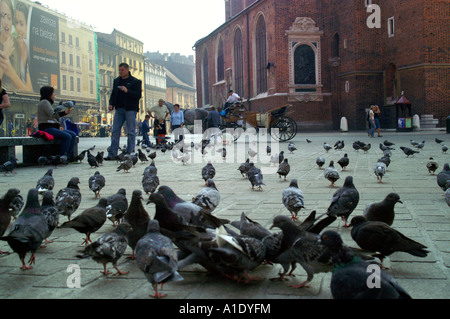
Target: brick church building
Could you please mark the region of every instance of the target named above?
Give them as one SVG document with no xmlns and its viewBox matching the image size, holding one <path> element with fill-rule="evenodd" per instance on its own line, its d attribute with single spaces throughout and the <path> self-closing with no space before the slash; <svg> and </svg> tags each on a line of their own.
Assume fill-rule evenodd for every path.
<svg viewBox="0 0 450 319">
<path fill-rule="evenodd" d="M 361 130 L 366 128 L 366 110 L 372 104 L 378 104 L 382 110 L 381 122 L 383 128 L 395 128 L 397 123 L 395 102 L 401 97 L 402 91 L 411 104 L 412 115 L 431 115 L 439 121 L 438 126 L 445 126 L 445 118 L 450 115 L 449 60 L 449 22 L 450 4 L 447 0 L 225 0 L 226 22 L 195 43 L 198 107 L 222 106 L 228 90 L 232 89 L 246 100 L 247 108 L 253 111 L 264 111 L 286 104 L 292 104 L 295 111 L 292 116 L 297 122 L 300 130 L 339 130 L 341 118 L 346 116 L 350 130 Z"/>
</svg>

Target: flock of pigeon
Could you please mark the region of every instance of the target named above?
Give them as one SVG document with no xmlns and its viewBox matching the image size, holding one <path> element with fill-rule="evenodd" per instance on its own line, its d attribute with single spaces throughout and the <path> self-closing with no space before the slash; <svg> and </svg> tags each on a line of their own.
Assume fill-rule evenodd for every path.
<svg viewBox="0 0 450 319">
<path fill-rule="evenodd" d="M 121 154 L 117 156 L 117 171 L 130 172 L 139 160 L 143 163 L 150 162 L 143 172 L 142 189 L 133 190 L 130 204 L 126 198 L 126 188 L 120 188 L 113 196 L 101 197 L 100 192 L 105 186 L 105 179 L 98 170 L 89 179 L 89 187 L 99 201 L 96 205 L 84 210 L 72 218 L 82 202 L 79 177 L 72 177 L 66 186 L 54 194 L 53 168 L 49 169 L 37 182 L 36 187 L 29 190 L 25 202 L 18 188 L 10 188 L 0 201 L 0 240 L 7 242 L 13 251 L 19 255 L 23 270 L 31 269 L 36 260 L 36 253 L 56 228 L 71 228 L 85 235 L 83 241 L 84 249 L 77 256 L 81 258 L 90 258 L 103 265 L 103 275 L 110 275 L 106 265 L 111 263 L 119 276 L 128 274 L 119 269 L 117 263 L 129 246 L 132 250 L 132 257 L 154 289 L 153 298 L 165 297 L 158 289 L 158 285 L 183 280 L 180 270 L 194 263 L 199 264 L 209 271 L 220 274 L 234 281 L 246 283 L 259 279 L 249 273 L 262 264 L 281 264 L 283 271 L 272 281 L 281 281 L 292 275 L 298 264 L 307 272 L 307 279 L 294 288 L 308 287 L 315 274 L 332 271 L 331 290 L 333 298 L 412 298 L 385 271 L 381 271 L 381 289 L 371 289 L 367 286 L 368 268 L 378 257 L 380 269 L 384 268 L 383 259 L 397 251 L 424 258 L 428 253 L 426 246 L 407 237 L 392 227 L 395 219 L 395 205 L 402 202 L 398 193 L 389 193 L 382 201 L 369 204 L 362 215 L 349 218 L 361 199 L 352 176 L 347 176 L 343 185 L 333 194 L 327 212 L 317 217 L 315 210 L 300 223 L 298 215 L 304 207 L 304 195 L 294 178 L 281 194 L 281 201 L 291 216 L 276 215 L 269 230 L 242 213 L 240 220 L 231 221 L 214 216 L 213 212 L 220 204 L 220 193 L 214 181 L 216 170 L 210 161 L 200 171 L 206 185 L 189 201 L 182 200 L 168 185 L 160 185 L 156 160 L 158 147 L 163 153 L 168 149 L 172 151 L 172 156 L 186 164 L 184 153 L 200 149 L 205 152 L 210 141 L 203 141 L 178 150 L 173 143 L 163 147 L 142 145 L 149 157 L 139 148 L 137 154 Z M 238 167 L 239 172 L 250 182 L 252 189 L 262 190 L 264 185 L 262 172 L 253 162 L 256 152 L 250 148 L 247 161 Z M 394 144 L 384 140 L 380 145 L 383 155 L 374 166 L 373 171 L 380 184 L 390 164 Z M 277 173 L 280 179 L 286 180 L 290 172 L 290 165 L 284 151 L 273 155 L 268 145 L 266 154 L 271 156 L 271 164 L 278 166 Z M 324 230 L 339 217 L 345 222 L 344 227 L 351 227 L 351 237 L 361 249 L 344 245 L 340 234 L 333 230 Z M 103 165 L 103 152 L 92 156 L 95 146 L 80 153 L 74 161 L 82 162 L 86 154 L 90 168 L 96 168 Z M 445 192 L 450 207 L 450 169 L 447 162 L 437 177 L 437 183 Z M 331 160 L 323 175 L 334 186 L 339 177 L 339 172 Z M 93 241 L 90 236 L 100 229 L 109 218 L 115 228 Z M 420 143 L 410 142 L 415 149 L 400 147 L 407 157 L 423 151 L 425 142 Z M 353 143 L 353 150 L 368 152 L 372 145 L 357 141 Z M 144 206 L 144 193 L 149 196 L 147 204 L 153 203 L 156 210 L 152 219 Z M 338 162 L 344 172 L 349 165 L 350 160 L 347 152 Z M 431 157 L 426 168 L 433 175 L 439 166 Z M 39 160 L 39 165 L 65 165 L 55 158 L 50 161 Z M 1 168 L 4 172 L 14 172 L 16 164 L 4 163 Z M 345 141 L 336 141 L 334 150 L 343 150 Z M 315 161 L 321 170 L 326 163 L 322 156 Z M 297 149 L 292 141 L 286 149 L 292 155 Z M 322 146 L 327 153 L 334 148 L 325 142 Z M 26 253 L 32 253 L 28 265 L 25 260 Z M 60 215 L 66 216 L 68 220 L 60 224 Z M 222 148 L 222 156 L 226 158 L 226 148 Z"/>
</svg>

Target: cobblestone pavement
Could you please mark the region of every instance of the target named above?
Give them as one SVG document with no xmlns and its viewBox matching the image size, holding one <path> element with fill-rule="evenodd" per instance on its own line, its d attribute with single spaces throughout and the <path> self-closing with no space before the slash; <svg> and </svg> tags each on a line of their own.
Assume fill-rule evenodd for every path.
<svg viewBox="0 0 450 319">
<path fill-rule="evenodd" d="M 425 165 L 431 155 L 439 164 L 438 173 L 445 163 L 450 161 L 449 154 L 442 154 L 440 146 L 433 141 L 437 136 L 450 145 L 450 136 L 439 130 L 408 133 L 384 132 L 382 138 L 368 138 L 365 132 L 336 133 L 299 133 L 293 140 L 298 150 L 291 154 L 287 151 L 287 143 L 280 143 L 279 150 L 285 150 L 285 157 L 289 159 L 291 171 L 286 182 L 270 171 L 270 164 L 257 162 L 256 166 L 264 168 L 264 181 L 266 185 L 262 191 L 251 190 L 249 181 L 243 178 L 237 169 L 247 156 L 241 150 L 251 146 L 262 155 L 265 151 L 265 144 L 244 143 L 243 137 L 227 148 L 237 145 L 241 152 L 236 152 L 234 161 L 229 156 L 226 162 L 220 160 L 213 162 L 217 172 L 215 181 L 221 194 L 221 202 L 213 215 L 236 221 L 243 211 L 251 218 L 269 228 L 274 217 L 280 214 L 290 215 L 281 202 L 281 191 L 288 186 L 290 179 L 297 178 L 305 197 L 306 209 L 299 214 L 302 219 L 313 210 L 323 214 L 329 205 L 332 195 L 343 183 L 346 176 L 352 175 L 361 197 L 359 204 L 352 216 L 361 215 L 366 205 L 375 201 L 380 201 L 390 192 L 398 192 L 404 204 L 396 205 L 396 217 L 393 227 L 409 237 L 426 245 L 431 253 L 425 258 L 418 258 L 405 253 L 395 253 L 386 259 L 387 270 L 414 298 L 435 299 L 446 299 L 450 297 L 449 275 L 450 259 L 450 209 L 445 202 L 442 191 L 437 185 L 435 176 L 429 174 Z M 132 253 L 130 247 L 119 261 L 119 268 L 123 271 L 130 271 L 128 275 L 116 277 L 101 275 L 102 266 L 89 259 L 79 259 L 75 257 L 81 246 L 83 235 L 72 229 L 56 229 L 50 239 L 54 242 L 38 250 L 33 270 L 21 271 L 17 254 L 0 256 L 0 298 L 50 299 L 148 299 L 152 289 L 135 262 L 126 258 Z M 288 285 L 303 282 L 307 274 L 299 265 L 295 272 L 295 277 L 283 282 L 272 282 L 268 278 L 276 277 L 281 267 L 277 265 L 260 265 L 251 275 L 262 277 L 262 281 L 249 284 L 240 284 L 207 272 L 201 266 L 195 265 L 181 271 L 184 281 L 166 284 L 163 291 L 168 294 L 167 298 L 182 299 L 244 299 L 249 298 L 272 299 L 331 299 L 329 286 L 331 273 L 315 275 L 310 288 L 294 289 Z M 171 154 L 158 152 L 156 163 L 161 184 L 170 186 L 183 199 L 190 200 L 204 185 L 200 172 L 208 157 L 196 156 L 195 161 L 184 166 L 171 160 Z M 149 164 L 139 163 L 128 173 L 116 172 L 117 162 L 106 162 L 98 170 L 106 177 L 106 186 L 101 193 L 102 198 L 114 194 L 121 187 L 126 188 L 129 201 L 133 190 L 141 188 L 142 171 Z M 82 204 L 73 216 L 98 203 L 88 186 L 88 179 L 97 169 L 90 168 L 85 158 L 82 164 L 73 164 L 53 170 L 56 182 L 54 193 L 64 187 L 72 176 L 77 176 L 81 179 Z M 17 169 L 17 175 L 0 176 L 1 197 L 11 187 L 18 187 L 24 197 L 49 167 L 25 167 Z M 338 161 L 347 152 L 351 163 L 346 171 L 340 172 L 341 177 L 335 188 L 330 188 L 329 183 L 315 164 L 317 156 L 324 156 L 328 164 L 330 160 Z M 382 153 L 377 145 L 386 139 L 395 143 L 391 164 L 381 185 L 372 172 L 373 165 Z M 109 144 L 109 138 L 81 138 L 79 146 L 79 152 L 96 144 L 95 152 L 105 150 Z M 400 151 L 399 146 L 410 146 L 409 140 L 426 141 L 424 149 L 414 157 L 408 158 Z M 67 279 L 72 273 L 68 267 L 73 264 L 81 267 L 81 288 L 68 288 Z M 357 247 L 351 238 L 349 229 L 343 228 L 343 222 L 338 220 L 328 227 L 340 231 L 346 244 Z M 345 140 L 346 146 L 342 151 L 332 150 L 326 153 L 321 145 L 326 141 L 332 145 L 338 140 Z M 368 153 L 353 151 L 352 144 L 356 139 L 373 145 Z M 108 220 L 101 229 L 92 235 L 93 240 L 113 229 L 112 223 Z M 152 219 L 155 207 L 151 204 L 145 206 Z M 0 250 L 11 250 L 7 243 L 0 241 Z M 66 221 L 66 217 L 61 216 L 60 223 Z M 307 145 L 306 138 L 313 142 Z M 277 146 L 273 144 L 274 154 Z M 127 141 L 122 137 L 122 144 Z"/>
</svg>

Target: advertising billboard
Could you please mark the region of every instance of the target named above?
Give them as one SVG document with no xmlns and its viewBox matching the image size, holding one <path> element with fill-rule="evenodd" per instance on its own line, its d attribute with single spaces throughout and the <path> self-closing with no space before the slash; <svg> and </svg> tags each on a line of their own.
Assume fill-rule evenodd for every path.
<svg viewBox="0 0 450 319">
<path fill-rule="evenodd" d="M 28 2 L 16 0 L 0 0 L 1 25 L 0 30 L 0 74 L 3 83 L 3 87 L 10 91 L 19 91 L 39 93 L 41 87 L 47 85 L 53 86 L 58 92 L 59 74 L 59 18 L 45 10 L 39 8 L 32 5 Z"/>
</svg>

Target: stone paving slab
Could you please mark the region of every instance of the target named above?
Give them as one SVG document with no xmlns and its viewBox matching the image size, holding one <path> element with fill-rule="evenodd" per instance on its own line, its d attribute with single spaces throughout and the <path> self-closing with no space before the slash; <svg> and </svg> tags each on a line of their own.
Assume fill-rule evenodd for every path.
<svg viewBox="0 0 450 319">
<path fill-rule="evenodd" d="M 227 148 L 236 146 L 235 161 L 229 158 L 212 163 L 217 171 L 215 181 L 221 194 L 221 202 L 214 215 L 236 221 L 243 212 L 267 228 L 271 226 L 273 218 L 279 214 L 290 215 L 281 202 L 281 194 L 292 178 L 297 178 L 305 197 L 306 209 L 298 214 L 302 220 L 314 209 L 319 214 L 325 213 L 333 194 L 343 183 L 346 176 L 352 175 L 361 198 L 353 216 L 362 214 L 367 204 L 381 200 L 390 192 L 398 192 L 404 204 L 396 204 L 396 218 L 393 226 L 407 236 L 426 245 L 431 253 L 424 259 L 404 253 L 396 253 L 385 259 L 385 264 L 391 268 L 387 270 L 414 298 L 435 299 L 448 299 L 450 295 L 449 283 L 450 251 L 450 210 L 436 182 L 436 175 L 429 175 L 425 166 L 431 156 L 439 163 L 441 172 L 444 163 L 450 162 L 449 154 L 442 154 L 439 145 L 434 142 L 435 137 L 450 141 L 450 135 L 435 131 L 408 133 L 384 132 L 384 138 L 369 139 L 364 132 L 340 133 L 299 133 L 293 141 L 298 149 L 293 155 L 287 151 L 287 143 L 278 144 L 278 150 L 283 150 L 291 165 L 291 172 L 285 182 L 275 174 L 265 174 L 263 191 L 251 190 L 249 181 L 243 178 L 237 169 L 240 163 L 244 162 L 249 146 L 257 150 L 265 163 L 256 163 L 257 168 L 272 169 L 264 157 L 265 141 L 259 144 L 239 142 Z M 38 250 L 33 270 L 21 271 L 19 257 L 14 254 L 0 256 L 0 281 L 4 288 L 0 289 L 0 299 L 148 299 L 153 290 L 134 260 L 127 259 L 131 254 L 130 247 L 119 261 L 119 269 L 129 271 L 128 275 L 116 277 L 101 275 L 102 266 L 89 259 L 80 259 L 75 256 L 84 247 L 80 244 L 85 236 L 72 229 L 56 228 L 50 239 L 55 241 Z M 172 299 L 330 299 L 330 273 L 315 275 L 310 288 L 294 289 L 288 286 L 306 280 L 306 273 L 299 264 L 292 277 L 282 282 L 274 282 L 268 279 L 278 276 L 281 265 L 263 265 L 252 271 L 252 275 L 261 277 L 261 281 L 246 285 L 233 282 L 208 272 L 199 265 L 192 265 L 181 271 L 184 281 L 166 284 L 163 291 Z M 110 196 L 122 187 L 126 188 L 129 202 L 134 189 L 141 189 L 142 172 L 149 163 L 139 163 L 127 173 L 116 172 L 117 162 L 106 162 L 98 169 L 91 169 L 85 159 L 82 164 L 72 164 L 54 169 L 55 185 L 54 193 L 65 186 L 71 177 L 78 176 L 81 181 L 82 203 L 75 216 L 98 202 L 88 187 L 88 178 L 98 170 L 106 177 L 106 186 L 101 192 L 102 197 Z M 184 166 L 171 160 L 170 151 L 165 154 L 158 152 L 156 163 L 161 184 L 170 186 L 183 200 L 190 200 L 204 185 L 200 172 L 209 157 L 196 156 L 197 161 Z M 9 187 L 18 187 L 24 197 L 50 167 L 20 167 L 15 175 L 0 176 L 0 192 L 2 197 Z M 329 184 L 315 163 L 317 156 L 324 156 L 327 167 L 330 160 L 338 161 L 347 152 L 351 162 L 345 172 L 336 165 L 341 176 L 333 189 Z M 396 143 L 391 163 L 382 184 L 378 183 L 371 167 L 383 154 L 377 145 L 386 139 Z M 96 144 L 95 152 L 105 150 L 109 144 L 108 138 L 80 138 L 79 152 Z M 66 268 L 73 263 L 81 268 L 81 288 L 68 288 L 66 281 L 69 275 Z M 408 158 L 400 151 L 399 146 L 410 146 L 409 139 L 426 141 L 424 149 L 414 157 Z M 328 228 L 340 232 L 346 245 L 357 247 L 350 235 L 350 229 L 344 228 L 342 220 L 337 220 Z M 321 144 L 326 141 L 332 145 L 342 138 L 347 146 L 342 150 L 325 152 Z M 373 145 L 367 154 L 352 150 L 352 144 L 356 139 Z M 102 228 L 91 236 L 92 241 L 114 228 L 108 220 Z M 146 198 L 143 205 L 152 218 L 154 214 L 154 204 L 146 205 Z M 0 242 L 0 250 L 11 250 L 5 242 Z M 306 138 L 312 140 L 312 144 L 306 144 Z M 68 219 L 61 215 L 60 223 Z M 115 272 L 111 265 L 107 265 L 109 270 Z M 201 137 L 194 136 L 196 143 Z M 122 137 L 121 145 L 127 140 Z M 237 154 L 244 151 L 244 156 Z"/>
</svg>

